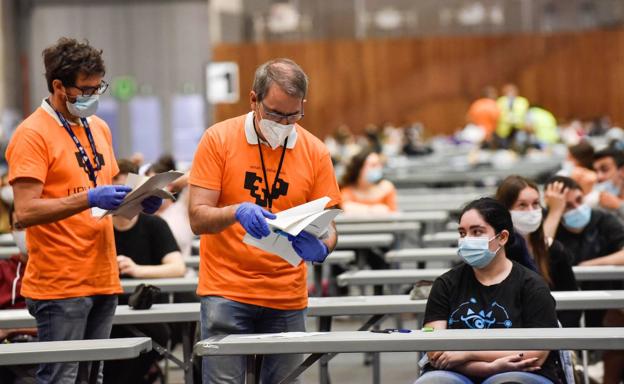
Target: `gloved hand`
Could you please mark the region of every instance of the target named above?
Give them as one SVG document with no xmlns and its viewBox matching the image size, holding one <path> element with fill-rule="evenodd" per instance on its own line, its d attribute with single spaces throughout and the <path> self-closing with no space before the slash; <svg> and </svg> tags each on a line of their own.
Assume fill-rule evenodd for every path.
<svg viewBox="0 0 624 384">
<path fill-rule="evenodd" d="M 313 262 L 323 262 L 329 253 L 327 246 L 320 240 L 308 232 L 302 231 L 296 236 L 288 235 L 288 238 L 296 252 L 303 260 Z"/>
<path fill-rule="evenodd" d="M 275 215 L 252 203 L 246 202 L 241 204 L 237 209 L 235 215 L 236 218 L 247 232 L 252 236 L 257 239 L 268 236 L 270 232 L 268 225 L 265 218 L 276 219 Z"/>
<path fill-rule="evenodd" d="M 90 207 L 96 207 L 107 210 L 113 210 L 119 207 L 125 197 L 133 188 L 123 185 L 105 185 L 94 188 L 88 190 L 88 202 Z"/>
<path fill-rule="evenodd" d="M 142 201 L 141 204 L 143 208 L 143 212 L 148 214 L 152 214 L 156 212 L 161 206 L 163 202 L 163 199 L 157 196 L 149 196 Z"/>
</svg>

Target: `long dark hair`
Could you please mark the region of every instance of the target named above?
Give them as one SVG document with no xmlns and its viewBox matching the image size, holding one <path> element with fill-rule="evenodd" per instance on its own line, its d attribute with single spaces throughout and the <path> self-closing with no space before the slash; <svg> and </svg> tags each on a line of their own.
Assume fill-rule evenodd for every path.
<svg viewBox="0 0 624 384">
<path fill-rule="evenodd" d="M 496 199 L 502 203 L 509 211 L 517 200 L 521 191 L 528 187 L 533 189 L 539 193 L 538 186 L 532 181 L 517 175 L 511 175 L 504 179 L 497 189 L 496 195 Z M 550 270 L 550 254 L 545 240 L 542 221 L 537 230 L 528 235 L 529 242 L 531 246 L 532 253 L 541 274 L 545 281 L 552 287 L 552 280 Z"/>
<path fill-rule="evenodd" d="M 366 160 L 370 154 L 375 153 L 371 148 L 365 148 L 358 153 L 352 157 L 350 161 L 346 167 L 345 172 L 342 178 L 340 187 L 344 187 L 353 186 L 357 184 L 360 174 Z"/>
<path fill-rule="evenodd" d="M 512 220 L 509 211 L 500 202 L 493 198 L 489 197 L 484 197 L 470 202 L 464 207 L 459 216 L 459 220 L 460 222 L 462 217 L 468 210 L 476 210 L 487 223 L 494 228 L 496 234 L 498 234 L 505 229 L 509 232 L 509 237 L 507 242 L 505 245 L 505 252 L 508 253 L 509 249 L 514 244 L 514 233 Z"/>
</svg>

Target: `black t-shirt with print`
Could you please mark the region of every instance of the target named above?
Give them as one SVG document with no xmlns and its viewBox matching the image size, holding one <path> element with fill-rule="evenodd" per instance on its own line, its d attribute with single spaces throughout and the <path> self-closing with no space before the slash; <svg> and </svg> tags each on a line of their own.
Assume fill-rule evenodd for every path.
<svg viewBox="0 0 624 384">
<path fill-rule="evenodd" d="M 442 275 L 435 280 L 428 299 L 424 319 L 425 323 L 442 320 L 446 321 L 448 329 L 526 328 L 554 328 L 558 326 L 554 300 L 547 285 L 539 275 L 514 261 L 510 274 L 501 283 L 485 287 L 476 279 L 472 267 L 465 264 L 460 265 Z M 557 351 L 552 351 L 540 370 L 535 372 L 557 383 L 559 382 L 557 373 L 556 360 Z M 477 382 L 482 379 L 471 378 Z"/>
</svg>

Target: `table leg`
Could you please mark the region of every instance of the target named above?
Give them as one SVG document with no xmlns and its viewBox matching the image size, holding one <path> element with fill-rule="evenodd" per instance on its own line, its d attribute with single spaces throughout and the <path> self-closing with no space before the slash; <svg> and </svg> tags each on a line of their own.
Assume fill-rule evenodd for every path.
<svg viewBox="0 0 624 384">
<path fill-rule="evenodd" d="M 323 295 L 322 279 L 323 271 L 323 264 L 313 264 L 315 293 L 314 294 L 315 297 L 322 297 Z"/>
<path fill-rule="evenodd" d="M 89 382 L 91 384 L 97 384 L 98 382 L 98 378 L 101 362 L 102 361 L 94 361 L 90 363 Z"/>
<path fill-rule="evenodd" d="M 246 384 L 260 384 L 260 372 L 262 361 L 262 355 L 247 355 L 246 358 L 247 369 L 246 370 Z"/>
<path fill-rule="evenodd" d="M 319 376 L 321 384 L 330 384 L 330 379 L 328 369 L 328 364 L 329 360 L 325 358 L 321 358 L 319 365 Z M 329 332 L 331 329 L 332 316 L 324 316 L 319 318 L 319 332 Z"/>
<path fill-rule="evenodd" d="M 182 323 L 182 336 L 183 350 L 184 370 L 185 384 L 194 384 L 193 365 L 193 356 L 192 352 L 193 344 L 192 323 Z"/>
</svg>

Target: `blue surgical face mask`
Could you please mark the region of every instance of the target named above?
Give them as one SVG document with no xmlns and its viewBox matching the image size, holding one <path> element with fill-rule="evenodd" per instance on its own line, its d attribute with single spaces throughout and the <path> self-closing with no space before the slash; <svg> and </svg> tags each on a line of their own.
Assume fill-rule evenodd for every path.
<svg viewBox="0 0 624 384">
<path fill-rule="evenodd" d="M 368 182 L 372 184 L 375 184 L 381 180 L 383 176 L 383 172 L 382 168 L 373 168 L 368 170 L 367 170 L 365 174 L 365 177 Z"/>
<path fill-rule="evenodd" d="M 563 224 L 567 227 L 571 229 L 582 229 L 589 223 L 591 216 L 591 208 L 587 204 L 583 204 L 578 207 L 565 213 L 563 216 Z"/>
<path fill-rule="evenodd" d="M 458 242 L 459 246 L 458 249 L 458 255 L 462 258 L 464 262 L 472 267 L 480 269 L 489 265 L 501 248 L 500 246 L 496 251 L 491 251 L 489 248 L 489 242 L 499 236 L 497 235 L 490 239 L 486 237 L 468 237 L 460 238 Z"/>
<path fill-rule="evenodd" d="M 606 192 L 615 196 L 619 196 L 620 192 L 620 188 L 615 185 L 612 180 L 608 180 L 603 182 L 596 184 L 595 189 L 601 192 Z"/>
<path fill-rule="evenodd" d="M 66 105 L 70 114 L 81 118 L 85 118 L 90 116 L 94 114 L 97 110 L 99 102 L 99 95 L 85 96 L 81 95 L 76 97 L 76 101 L 72 103 L 68 100 L 66 101 Z"/>
</svg>

